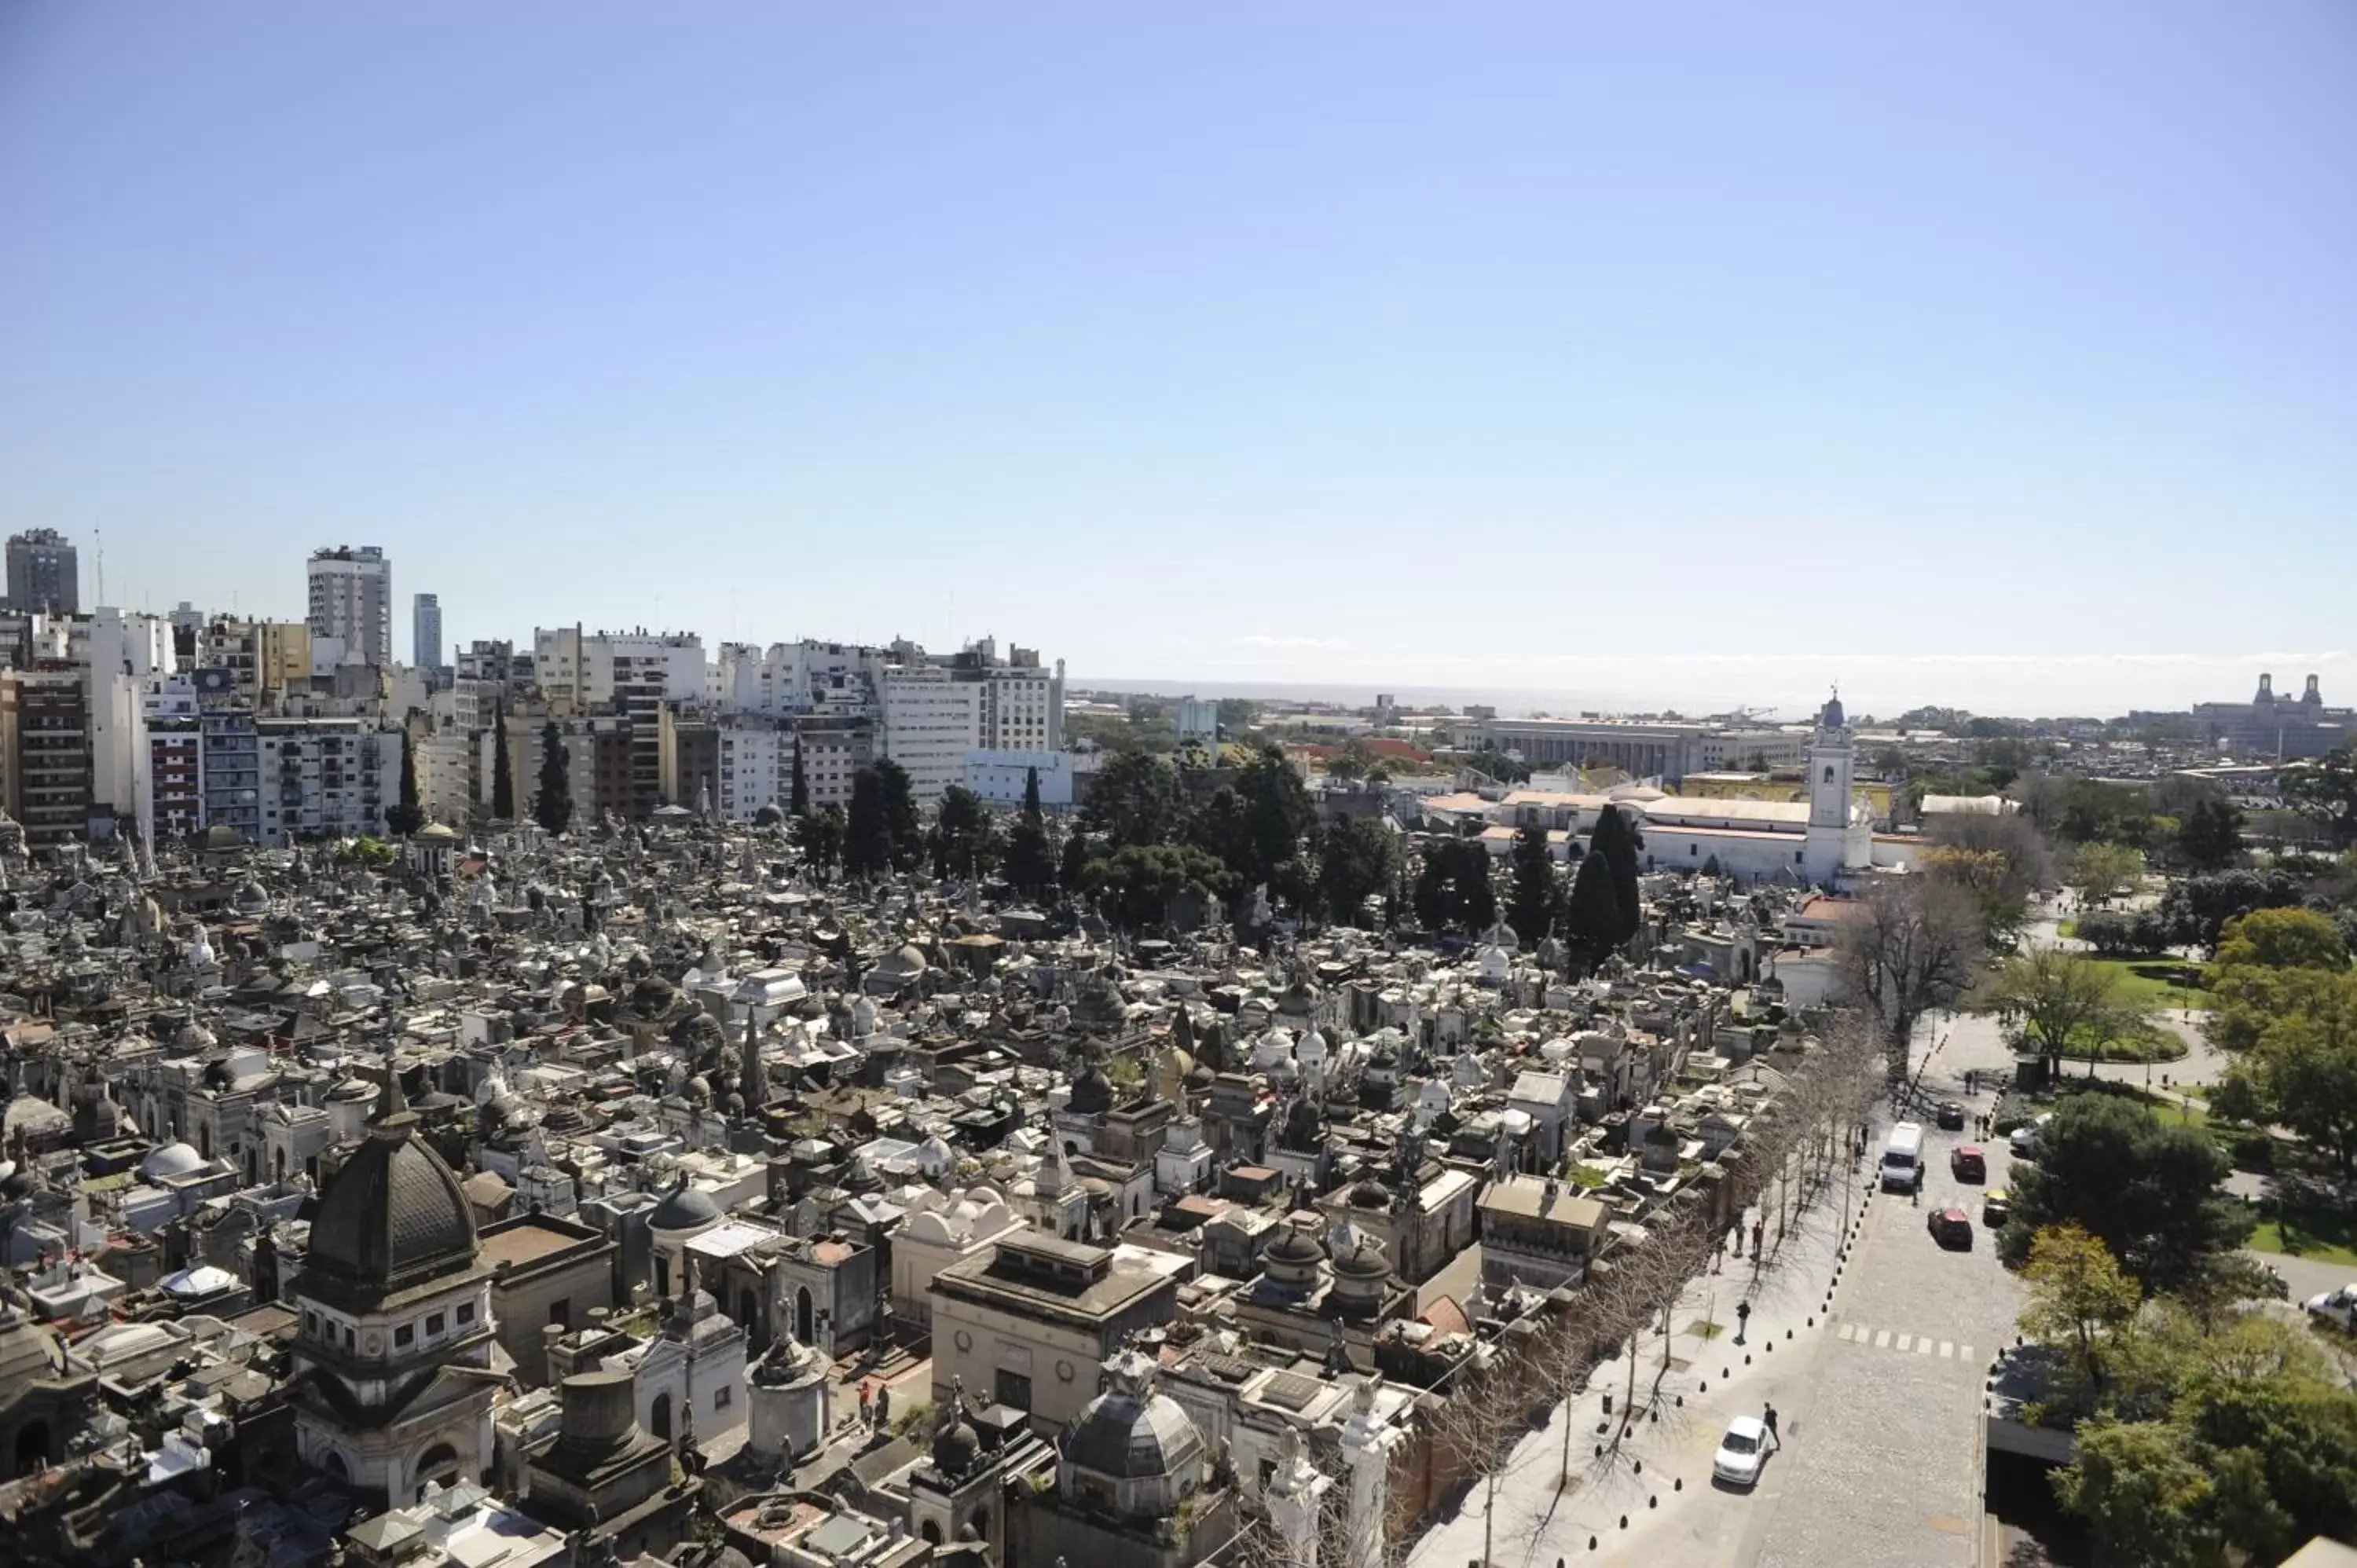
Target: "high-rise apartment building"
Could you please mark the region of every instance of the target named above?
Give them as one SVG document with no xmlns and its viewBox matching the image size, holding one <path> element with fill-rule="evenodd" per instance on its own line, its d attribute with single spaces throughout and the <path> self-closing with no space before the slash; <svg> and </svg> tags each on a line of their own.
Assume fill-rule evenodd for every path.
<svg viewBox="0 0 2357 1568">
<path fill-rule="evenodd" d="M 6 546 L 6 607 L 15 611 L 72 614 L 80 610 L 77 548 L 54 530 L 40 527 L 9 537 Z"/>
<path fill-rule="evenodd" d="M 421 669 L 431 671 L 441 669 L 443 662 L 442 615 L 437 594 L 421 593 L 413 596 L 413 664 Z"/>
<path fill-rule="evenodd" d="M 339 639 L 350 661 L 381 668 L 393 664 L 391 566 L 381 547 L 341 547 L 317 549 L 308 559 L 308 624 L 315 637 Z"/>
</svg>

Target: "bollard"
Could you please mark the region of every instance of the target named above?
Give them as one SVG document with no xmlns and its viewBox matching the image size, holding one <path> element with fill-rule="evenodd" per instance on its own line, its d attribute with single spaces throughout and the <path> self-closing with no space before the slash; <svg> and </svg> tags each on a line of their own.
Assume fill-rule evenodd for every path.
<svg viewBox="0 0 2357 1568">
<path fill-rule="evenodd" d="M 1620 1517 L 1620 1527 L 1624 1530 L 1628 1528 L 1628 1518 L 1625 1514 Z"/>
<path fill-rule="evenodd" d="M 1632 1471 L 1633 1474 L 1642 1474 L 1642 1462 L 1641 1458 L 1633 1461 Z"/>
<path fill-rule="evenodd" d="M 1594 1446 L 1595 1455 L 1598 1457 L 1602 1456 L 1604 1450 L 1604 1446 L 1600 1442 Z"/>
<path fill-rule="evenodd" d="M 1793 1332 L 1788 1328 L 1786 1337 L 1788 1341 L 1793 1337 Z"/>
<path fill-rule="evenodd" d="M 1654 1409 L 1651 1413 L 1651 1419 L 1654 1423 L 1658 1423 L 1660 1417 L 1658 1409 Z"/>
<path fill-rule="evenodd" d="M 1589 1541 L 1589 1550 L 1592 1552 L 1598 1550 L 1598 1537 L 1591 1535 Z"/>
<path fill-rule="evenodd" d="M 1749 1365 L 1752 1364 L 1752 1358 L 1748 1352 L 1744 1359 L 1744 1364 Z"/>
<path fill-rule="evenodd" d="M 1597 1426 L 1597 1432 L 1600 1434 L 1609 1431 L 1609 1422 L 1599 1422 Z"/>
<path fill-rule="evenodd" d="M 1806 1318 L 1805 1326 L 1813 1327 L 1813 1315 Z"/>
<path fill-rule="evenodd" d="M 1674 1478 L 1674 1491 L 1682 1491 L 1683 1484 L 1682 1477 Z"/>
<path fill-rule="evenodd" d="M 1683 1407 L 1684 1399 L 1683 1394 L 1679 1394 L 1674 1397 L 1676 1406 L 1679 1408 Z"/>
<path fill-rule="evenodd" d="M 1772 1353 L 1774 1342 L 1772 1339 L 1763 1347 L 1764 1352 L 1769 1353 Z"/>
<path fill-rule="evenodd" d="M 1698 1392 L 1706 1392 L 1708 1384 L 1706 1379 L 1698 1384 Z"/>
<path fill-rule="evenodd" d="M 1648 1505 L 1649 1509 L 1658 1509 L 1658 1494 L 1654 1495 L 1650 1495 Z"/>
</svg>

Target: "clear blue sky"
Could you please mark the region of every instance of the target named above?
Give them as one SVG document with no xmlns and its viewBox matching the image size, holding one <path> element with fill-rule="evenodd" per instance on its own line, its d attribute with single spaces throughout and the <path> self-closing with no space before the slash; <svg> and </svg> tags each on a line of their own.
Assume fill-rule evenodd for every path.
<svg viewBox="0 0 2357 1568">
<path fill-rule="evenodd" d="M 1549 688 L 1661 703 L 1804 700 L 1835 675 L 1857 700 L 2045 712 L 2245 695 L 2262 660 L 2357 702 L 2357 9 L 2343 0 L 1911 5 L 1485 4 L 881 5 L 12 0 L 0 9 L 0 528 L 48 524 L 105 545 L 108 599 L 300 614 L 303 553 L 318 542 L 384 544 L 399 591 L 438 590 L 451 636 L 527 635 L 535 624 L 686 625 L 718 639 L 1000 635 L 1067 657 L 1076 675 Z"/>
</svg>

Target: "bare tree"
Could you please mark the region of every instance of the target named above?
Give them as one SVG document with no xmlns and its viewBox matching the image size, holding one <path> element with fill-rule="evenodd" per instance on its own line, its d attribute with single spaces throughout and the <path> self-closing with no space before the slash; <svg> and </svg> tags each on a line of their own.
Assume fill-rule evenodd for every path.
<svg viewBox="0 0 2357 1568">
<path fill-rule="evenodd" d="M 1986 949 L 1980 915 L 1973 898 L 1961 889 L 1932 879 L 1910 878 L 1873 886 L 1836 932 L 1836 949 L 1842 1000 L 1872 1018 L 1893 1082 L 1904 1080 L 1914 1027 L 1929 1013 L 1953 1005 L 1968 993 L 1979 975 Z"/>
<path fill-rule="evenodd" d="M 1483 1564 L 1493 1561 L 1497 1485 L 1517 1436 L 1527 1429 L 1532 1391 L 1526 1369 L 1483 1348 L 1465 1365 L 1448 1390 L 1445 1402 L 1430 1416 L 1429 1432 L 1436 1447 L 1456 1472 L 1480 1475 L 1483 1489 Z"/>
</svg>

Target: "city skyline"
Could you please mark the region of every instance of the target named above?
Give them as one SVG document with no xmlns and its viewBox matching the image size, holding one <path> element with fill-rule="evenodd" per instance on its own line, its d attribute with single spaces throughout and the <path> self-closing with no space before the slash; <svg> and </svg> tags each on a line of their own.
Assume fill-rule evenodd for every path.
<svg viewBox="0 0 2357 1568">
<path fill-rule="evenodd" d="M 2000 7 L 1951 19 L 1840 6 L 1769 18 L 1725 5 L 1675 22 L 1506 6 L 1470 20 L 1377 5 L 1340 17 L 1191 12 L 1183 21 L 1060 10 L 940 18 L 921 48 L 886 19 L 721 7 L 692 29 L 621 6 L 441 8 L 390 18 L 288 6 L 131 13 L 38 3 L 10 11 L 0 173 L 22 220 L 0 260 L 0 456 L 14 478 L 0 525 L 106 536 L 113 602 L 293 613 L 293 561 L 325 539 L 372 538 L 444 597 L 452 643 L 556 624 L 692 626 L 709 640 L 908 636 L 939 648 L 994 630 L 1060 650 L 1080 680 L 1548 689 L 1659 704 L 1806 703 L 1837 677 L 1867 702 L 2095 712 L 2240 695 L 2263 666 L 2356 689 L 2338 597 L 2357 569 L 2355 311 L 2341 272 L 2357 213 L 2330 160 L 2357 127 L 2339 71 L 2356 26 L 2341 7 Z"/>
</svg>

